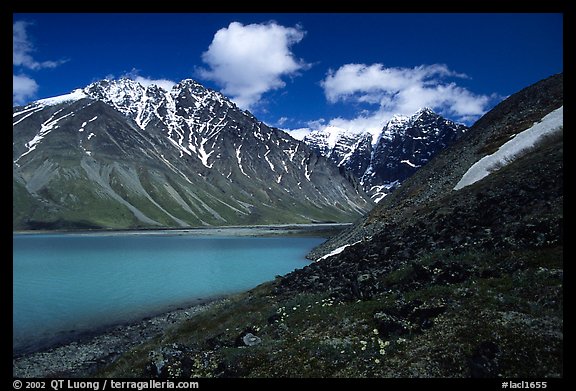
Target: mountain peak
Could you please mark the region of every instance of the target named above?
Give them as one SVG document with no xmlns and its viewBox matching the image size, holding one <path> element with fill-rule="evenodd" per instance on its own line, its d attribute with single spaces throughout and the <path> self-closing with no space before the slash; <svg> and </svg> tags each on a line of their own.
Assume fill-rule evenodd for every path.
<svg viewBox="0 0 576 391">
<path fill-rule="evenodd" d="M 103 79 L 92 83 L 87 86 L 84 90 L 96 90 L 119 89 L 123 88 L 126 89 L 144 89 L 144 86 L 140 83 L 131 79 L 126 77 L 124 77 L 117 79 Z"/>
<path fill-rule="evenodd" d="M 114 80 L 105 79 L 92 83 L 84 88 L 84 92 L 88 95 L 96 99 L 100 99 L 106 101 L 113 101 L 117 102 L 121 100 L 125 101 L 129 99 L 134 100 L 139 99 L 143 94 L 146 88 L 141 84 L 131 79 L 125 78 Z"/>
<path fill-rule="evenodd" d="M 174 85 L 170 93 L 174 99 L 183 99 L 187 100 L 189 104 L 196 105 L 201 105 L 209 101 L 215 102 L 219 105 L 225 106 L 230 108 L 237 107 L 234 103 L 221 93 L 205 86 L 198 82 L 192 79 L 185 79 Z"/>
<path fill-rule="evenodd" d="M 415 112 L 410 118 L 414 118 L 415 119 L 424 116 L 438 116 L 438 115 L 432 108 L 428 107 L 423 107 Z"/>
<path fill-rule="evenodd" d="M 384 127 L 384 130 L 390 130 L 394 129 L 403 128 L 410 119 L 408 116 L 399 114 L 394 114 Z"/>
<path fill-rule="evenodd" d="M 429 161 L 431 157 L 461 136 L 465 130 L 465 126 L 456 124 L 437 114 L 429 107 L 423 107 L 410 116 L 399 114 L 393 115 L 380 132 L 375 133 L 369 132 L 358 133 L 335 127 L 327 127 L 319 131 L 313 132 L 303 139 L 313 150 L 330 159 L 340 167 L 344 167 L 350 170 L 358 178 L 365 191 L 375 200 L 380 200 L 418 169 Z"/>
<path fill-rule="evenodd" d="M 434 110 L 431 108 L 427 106 L 425 106 L 416 111 L 415 115 L 426 113 L 431 114 L 436 114 Z"/>
<path fill-rule="evenodd" d="M 187 78 L 180 81 L 180 82 L 176 84 L 176 86 L 189 87 L 200 87 L 204 89 L 208 89 L 200 83 L 195 80 L 190 78 Z"/>
</svg>

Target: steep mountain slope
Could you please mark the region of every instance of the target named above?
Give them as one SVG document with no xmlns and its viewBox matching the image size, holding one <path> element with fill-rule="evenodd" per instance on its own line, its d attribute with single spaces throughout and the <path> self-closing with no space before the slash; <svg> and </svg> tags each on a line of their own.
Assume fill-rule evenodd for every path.
<svg viewBox="0 0 576 391">
<path fill-rule="evenodd" d="M 264 376 L 325 377 L 448 377 L 537 378 L 543 381 L 563 375 L 563 77 L 560 73 L 514 94 L 483 116 L 460 141 L 439 154 L 375 208 L 360 224 L 329 241 L 310 256 L 317 262 L 228 300 L 166 332 L 160 341 L 153 341 L 128 353 L 101 373 L 107 376 L 175 376 L 260 377 Z M 535 128 L 547 131 L 548 135 L 491 168 L 488 176 L 462 187 L 456 185 L 480 159 L 497 154 Z"/>
<path fill-rule="evenodd" d="M 336 163 L 339 167 L 343 167 L 349 170 L 356 176 L 367 193 L 377 202 L 396 188 L 407 178 L 427 163 L 440 151 L 457 140 L 463 135 L 467 128 L 463 125 L 452 122 L 435 113 L 430 108 L 422 108 L 411 116 L 405 116 L 395 115 L 378 134 L 372 134 L 368 132 L 356 133 L 333 127 L 328 127 L 322 130 L 313 132 L 302 140 L 307 143 L 312 149 Z"/>
<path fill-rule="evenodd" d="M 453 189 L 471 166 L 487 155 L 495 152 L 498 148 L 517 134 L 527 129 L 554 110 L 562 106 L 563 92 L 563 74 L 546 79 L 511 96 L 502 102 L 476 122 L 462 139 L 439 153 L 432 162 L 419 170 L 396 191 L 386 198 L 373 209 L 369 215 L 353 228 L 316 249 L 309 256 L 314 259 L 324 255 L 343 245 L 356 242 L 364 239 L 383 229 L 384 225 L 392 220 L 397 221 L 406 220 L 416 207 L 422 207 L 428 203 L 454 194 Z"/>
<path fill-rule="evenodd" d="M 240 110 L 222 95 L 191 80 L 184 80 L 167 92 L 154 85 L 146 87 L 128 78 L 114 81 L 104 80 L 67 95 L 38 101 L 24 107 L 15 107 L 13 113 L 13 161 L 14 229 L 177 227 L 186 226 L 328 221 L 351 221 L 371 209 L 371 202 L 332 165 L 312 152 L 304 143 L 294 140 L 283 132 L 261 123 L 248 112 Z"/>
</svg>

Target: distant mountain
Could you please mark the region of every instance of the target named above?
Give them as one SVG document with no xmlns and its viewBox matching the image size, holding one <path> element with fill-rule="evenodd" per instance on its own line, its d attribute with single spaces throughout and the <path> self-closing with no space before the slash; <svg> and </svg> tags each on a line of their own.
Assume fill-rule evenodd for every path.
<svg viewBox="0 0 576 391">
<path fill-rule="evenodd" d="M 352 132 L 336 127 L 329 127 L 310 133 L 303 140 L 315 151 L 328 158 L 341 167 L 348 169 L 356 176 L 367 193 L 378 202 L 429 161 L 440 151 L 460 138 L 466 132 L 467 127 L 444 118 L 429 108 L 422 108 L 411 116 L 395 115 L 378 134 Z"/>
<path fill-rule="evenodd" d="M 184 80 L 167 92 L 154 84 L 146 87 L 129 79 L 100 81 L 66 95 L 37 101 L 26 106 L 13 108 L 13 229 L 180 227 L 214 225 L 333 221 L 351 221 L 370 209 L 372 204 L 368 197 L 341 174 L 335 166 L 280 130 L 266 126 L 247 111 L 243 111 L 221 94 L 206 88 L 192 80 Z"/>
</svg>

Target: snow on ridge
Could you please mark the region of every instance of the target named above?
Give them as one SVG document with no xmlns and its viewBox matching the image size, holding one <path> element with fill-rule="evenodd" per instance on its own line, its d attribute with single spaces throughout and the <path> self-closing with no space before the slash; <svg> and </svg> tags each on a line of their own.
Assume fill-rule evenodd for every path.
<svg viewBox="0 0 576 391">
<path fill-rule="evenodd" d="M 347 132 L 345 129 L 333 126 L 329 126 L 325 128 L 324 127 L 323 132 L 326 133 L 326 141 L 327 145 L 331 150 L 335 147 L 337 143 Z"/>
<path fill-rule="evenodd" d="M 32 108 L 23 110 L 19 112 L 13 113 L 13 118 L 17 116 L 28 112 L 29 113 L 19 119 L 15 122 L 13 122 L 13 126 L 14 126 L 35 113 L 40 111 L 44 109 L 44 106 L 33 106 Z"/>
<path fill-rule="evenodd" d="M 406 124 L 410 122 L 411 117 L 409 117 L 405 115 L 396 114 L 391 117 L 391 118 L 387 123 L 385 127 L 387 128 L 385 129 L 392 129 L 403 128 L 407 125 Z"/>
<path fill-rule="evenodd" d="M 364 131 L 360 131 L 350 130 L 330 125 L 324 127 L 320 129 L 315 130 L 306 135 L 302 140 L 306 142 L 310 141 L 314 141 L 318 144 L 327 149 L 333 150 L 340 141 L 345 137 L 358 138 L 365 134 L 370 132 Z"/>
<path fill-rule="evenodd" d="M 268 155 L 271 151 L 269 148 L 266 153 L 264 155 L 265 160 L 266 160 L 269 165 L 271 170 L 275 172 L 275 167 L 271 161 L 269 160 Z M 268 148 L 268 147 L 265 143 L 264 145 Z M 279 179 L 278 182 L 279 184 Z M 280 177 L 281 179 L 281 176 Z"/>
<path fill-rule="evenodd" d="M 36 103 L 43 106 L 54 105 L 71 101 L 79 100 L 88 97 L 88 95 L 84 93 L 83 89 L 77 89 L 68 94 L 42 99 L 35 102 Z"/>
<path fill-rule="evenodd" d="M 242 143 L 236 150 L 236 156 L 239 168 L 242 174 L 249 178 L 251 178 L 246 173 L 243 168 L 240 153 L 240 151 L 242 147 Z"/>
<path fill-rule="evenodd" d="M 506 165 L 518 155 L 522 151 L 533 146 L 544 136 L 559 130 L 563 125 L 563 105 L 561 107 L 551 112 L 545 116 L 538 122 L 534 123 L 531 127 L 519 133 L 504 144 L 494 153 L 483 157 L 471 166 L 456 185 L 453 190 L 458 190 L 464 187 L 472 184 L 484 178 L 494 171 L 497 166 L 502 165 Z"/>
</svg>

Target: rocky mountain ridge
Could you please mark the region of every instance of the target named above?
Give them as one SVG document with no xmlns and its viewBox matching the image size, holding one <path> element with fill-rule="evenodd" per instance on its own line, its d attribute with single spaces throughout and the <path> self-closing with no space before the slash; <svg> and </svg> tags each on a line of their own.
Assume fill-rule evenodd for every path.
<svg viewBox="0 0 576 391">
<path fill-rule="evenodd" d="M 380 132 L 351 132 L 341 128 L 329 127 L 313 132 L 305 137 L 303 141 L 320 154 L 328 158 L 339 166 L 351 171 L 359 180 L 365 191 L 377 202 L 395 189 L 418 169 L 426 164 L 439 152 L 460 138 L 466 132 L 467 127 L 444 118 L 429 108 L 422 108 L 411 116 L 395 115 L 386 123 Z"/>
</svg>

